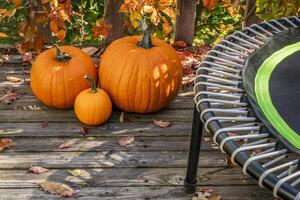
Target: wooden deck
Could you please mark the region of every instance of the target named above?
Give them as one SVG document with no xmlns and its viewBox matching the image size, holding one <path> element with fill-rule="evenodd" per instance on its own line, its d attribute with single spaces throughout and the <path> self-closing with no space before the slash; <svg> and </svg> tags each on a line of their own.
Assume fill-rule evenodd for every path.
<svg viewBox="0 0 300 200">
<path fill-rule="evenodd" d="M 145 115 L 124 113 L 129 120 L 123 123 L 119 122 L 120 111 L 114 111 L 110 121 L 104 125 L 97 127 L 90 127 L 88 135 L 84 138 L 81 132 L 83 125 L 79 123 L 72 110 L 57 110 L 49 108 L 38 102 L 31 92 L 29 86 L 23 82 L 13 83 L 6 81 L 4 74 L 23 78 L 20 56 L 13 56 L 4 64 L 0 65 L 0 92 L 5 87 L 13 87 L 25 93 L 22 98 L 9 105 L 0 103 L 0 137 L 14 139 L 14 148 L 0 152 L 0 200 L 23 200 L 60 199 L 59 196 L 51 195 L 39 189 L 37 183 L 49 180 L 64 183 L 79 191 L 77 199 L 94 199 L 109 200 L 114 199 L 131 200 L 170 199 L 191 200 L 193 196 L 184 194 L 182 185 L 185 173 L 193 108 L 193 99 L 191 91 L 181 91 L 178 97 L 165 109 L 157 113 Z M 263 200 L 274 199 L 271 194 L 266 190 L 259 188 L 253 179 L 243 175 L 239 167 L 231 168 L 226 168 L 225 163 L 226 155 L 220 153 L 217 146 L 213 144 L 209 135 L 205 133 L 201 154 L 199 173 L 199 188 L 206 188 L 213 189 L 215 193 L 221 195 L 223 200 Z M 135 135 L 135 142 L 122 148 L 117 142 L 124 135 Z M 31 165 L 37 165 L 50 169 L 46 173 L 38 175 L 26 172 Z M 168 128 L 157 128 L 153 123 L 153 119 L 174 122 L 174 125 Z M 74 177 L 67 172 L 71 169 L 82 169 L 86 171 L 82 177 Z M 60 144 L 68 141 L 73 141 L 71 148 L 59 149 Z M 42 127 L 42 122 L 48 122 L 48 127 Z"/>
</svg>

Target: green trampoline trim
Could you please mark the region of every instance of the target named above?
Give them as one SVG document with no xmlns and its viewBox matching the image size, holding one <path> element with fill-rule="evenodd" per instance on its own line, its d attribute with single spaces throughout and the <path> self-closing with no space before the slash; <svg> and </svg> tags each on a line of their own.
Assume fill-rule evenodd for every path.
<svg viewBox="0 0 300 200">
<path fill-rule="evenodd" d="M 300 137 L 284 120 L 277 111 L 274 105 L 273 105 L 269 90 L 269 83 L 271 75 L 273 71 L 280 62 L 287 57 L 295 52 L 300 50 L 300 41 L 291 45 L 285 47 L 278 51 L 274 53 L 269 57 L 265 60 L 258 70 L 255 79 L 255 93 L 258 103 L 264 114 L 269 121 L 278 132 L 286 139 L 292 144 L 300 150 Z"/>
</svg>

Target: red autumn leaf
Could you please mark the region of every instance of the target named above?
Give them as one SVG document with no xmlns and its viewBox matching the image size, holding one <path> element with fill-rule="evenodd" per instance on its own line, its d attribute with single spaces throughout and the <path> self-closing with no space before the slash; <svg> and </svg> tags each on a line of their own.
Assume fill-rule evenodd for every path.
<svg viewBox="0 0 300 200">
<path fill-rule="evenodd" d="M 171 126 L 175 123 L 172 122 L 170 122 L 159 120 L 153 120 L 154 124 L 159 127 L 162 128 L 166 128 Z"/>
<path fill-rule="evenodd" d="M 0 152 L 7 148 L 11 149 L 13 146 L 13 140 L 9 138 L 2 138 L 4 139 L 0 139 Z"/>
<path fill-rule="evenodd" d="M 120 138 L 119 142 L 118 142 L 120 146 L 125 146 L 132 143 L 132 141 L 133 143 L 135 139 L 134 136 L 130 135 L 132 136 L 127 136 Z"/>
<path fill-rule="evenodd" d="M 35 174 L 40 174 L 44 173 L 48 171 L 48 169 L 38 166 L 31 166 L 28 170 L 28 172 L 31 172 Z"/>
<path fill-rule="evenodd" d="M 66 142 L 60 145 L 59 148 L 60 149 L 66 148 L 70 148 L 73 144 L 73 142 L 71 141 L 67 141 L 69 142 Z"/>
<path fill-rule="evenodd" d="M 93 37 L 104 36 L 102 37 L 106 38 L 108 37 L 113 26 L 112 24 L 106 24 L 103 18 L 102 18 L 98 21 L 98 25 L 96 27 L 92 28 L 93 36 Z"/>
<path fill-rule="evenodd" d="M 75 194 L 74 190 L 70 187 L 64 184 L 56 182 L 48 181 L 46 181 L 39 184 L 39 186 L 45 191 L 51 194 L 54 194 L 59 195 L 65 197 L 70 197 L 74 195 L 76 195 Z"/>
<path fill-rule="evenodd" d="M 0 102 L 2 102 L 6 104 L 10 104 L 14 102 L 16 100 L 22 97 L 25 94 L 22 92 L 16 91 L 15 89 L 9 88 L 4 88 L 3 91 L 4 95 L 1 97 L 0 98 Z"/>
<path fill-rule="evenodd" d="M 88 135 L 89 129 L 86 127 L 82 127 L 81 130 L 83 137 L 86 137 Z"/>
<path fill-rule="evenodd" d="M 49 25 L 50 27 L 50 31 L 51 29 L 52 33 L 56 34 L 59 30 L 59 28 L 58 21 L 54 19 L 55 20 L 51 20 Z"/>
<path fill-rule="evenodd" d="M 187 44 L 185 42 L 181 41 L 174 41 L 174 43 L 172 43 L 173 48 L 174 47 L 178 47 L 183 48 L 187 47 Z"/>
<path fill-rule="evenodd" d="M 217 0 L 203 0 L 203 4 L 205 8 L 207 8 L 208 11 L 210 11 L 214 8 L 217 3 Z"/>
</svg>

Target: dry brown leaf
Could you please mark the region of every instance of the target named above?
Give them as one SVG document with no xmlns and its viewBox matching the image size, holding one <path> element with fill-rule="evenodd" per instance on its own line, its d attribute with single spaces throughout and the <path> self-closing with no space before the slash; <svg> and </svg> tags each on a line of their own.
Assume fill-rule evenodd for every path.
<svg viewBox="0 0 300 200">
<path fill-rule="evenodd" d="M 47 121 L 43 121 L 45 122 L 42 122 L 41 126 L 43 127 L 41 128 L 44 128 L 48 126 L 49 125 Z"/>
<path fill-rule="evenodd" d="M 74 190 L 70 187 L 64 184 L 56 182 L 48 181 L 46 181 L 39 184 L 39 186 L 45 191 L 51 194 L 56 194 L 65 197 L 70 197 L 74 195 L 75 194 Z"/>
<path fill-rule="evenodd" d="M 83 51 L 89 55 L 90 56 L 94 55 L 98 50 L 98 48 L 94 47 L 84 47 L 86 48 L 82 48 L 82 52 Z"/>
<path fill-rule="evenodd" d="M 153 120 L 154 124 L 159 127 L 162 128 L 166 128 L 171 126 L 175 123 L 172 122 L 170 122 L 159 120 Z"/>
<path fill-rule="evenodd" d="M 207 188 L 202 188 L 204 189 L 200 189 L 199 192 L 196 192 L 192 199 L 193 200 L 221 200 L 221 195 L 215 194 L 211 194 L 215 191 L 214 190 Z"/>
<path fill-rule="evenodd" d="M 134 136 L 130 135 L 131 136 L 125 136 L 120 139 L 118 143 L 119 143 L 120 146 L 125 146 L 132 143 L 132 141 L 133 143 L 135 139 Z"/>
<path fill-rule="evenodd" d="M 22 97 L 24 93 L 22 92 L 16 91 L 15 89 L 9 88 L 5 88 L 2 90 L 4 94 L 1 98 L 0 96 L 0 102 L 2 102 L 6 104 L 10 104 L 14 102 L 16 100 Z"/>
<path fill-rule="evenodd" d="M 21 82 L 22 80 L 22 79 L 17 77 L 11 76 L 5 76 L 5 79 L 10 82 L 15 83 Z"/>
<path fill-rule="evenodd" d="M 59 148 L 59 149 L 68 148 L 72 147 L 73 143 L 73 141 L 69 141 L 67 142 L 66 142 L 60 145 Z"/>
<path fill-rule="evenodd" d="M 83 137 L 86 137 L 88 135 L 89 129 L 86 127 L 82 127 L 81 130 Z"/>
<path fill-rule="evenodd" d="M 48 169 L 38 166 L 31 166 L 28 170 L 28 172 L 31 172 L 35 174 L 40 174 L 44 173 L 48 171 Z"/>
<path fill-rule="evenodd" d="M 235 165 L 234 164 L 233 162 L 232 164 L 231 157 L 228 155 L 227 155 L 225 163 L 225 166 L 228 168 L 234 168 Z"/>
<path fill-rule="evenodd" d="M 13 140 L 9 138 L 2 138 L 4 139 L 0 139 L 0 152 L 7 148 L 10 149 L 13 147 Z"/>
</svg>

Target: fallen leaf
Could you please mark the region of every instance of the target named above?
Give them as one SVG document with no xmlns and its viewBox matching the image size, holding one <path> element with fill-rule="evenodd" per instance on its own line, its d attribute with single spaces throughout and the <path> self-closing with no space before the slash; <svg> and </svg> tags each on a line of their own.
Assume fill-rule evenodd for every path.
<svg viewBox="0 0 300 200">
<path fill-rule="evenodd" d="M 121 138 L 118 143 L 119 143 L 120 146 L 125 146 L 132 143 L 132 141 L 133 143 L 135 139 L 134 136 L 130 135 L 131 136 L 126 136 Z"/>
<path fill-rule="evenodd" d="M 73 141 L 69 141 L 67 142 L 66 142 L 60 145 L 59 148 L 60 149 L 66 148 L 70 148 L 73 144 Z"/>
<path fill-rule="evenodd" d="M 33 56 L 31 52 L 26 52 L 23 56 L 23 62 L 28 63 L 33 59 Z"/>
<path fill-rule="evenodd" d="M 68 170 L 68 172 L 73 176 L 77 176 L 75 177 L 79 176 L 82 176 L 84 173 L 84 171 L 80 169 L 75 169 L 73 170 Z"/>
<path fill-rule="evenodd" d="M 10 76 L 5 76 L 5 79 L 10 82 L 15 83 L 21 82 L 23 80 L 21 78 Z"/>
<path fill-rule="evenodd" d="M 31 166 L 28 170 L 28 172 L 31 172 L 35 174 L 40 174 L 44 173 L 48 171 L 48 169 L 38 166 Z"/>
<path fill-rule="evenodd" d="M 195 194 L 192 198 L 192 200 L 220 200 L 221 198 L 221 196 L 217 194 L 213 194 L 211 193 L 215 191 L 213 190 L 208 188 L 204 188 L 202 189 L 201 189 L 197 192 Z"/>
<path fill-rule="evenodd" d="M 7 38 L 8 36 L 6 33 L 0 32 L 0 38 Z"/>
<path fill-rule="evenodd" d="M 43 127 L 41 128 L 44 128 L 48 126 L 48 122 L 47 121 L 43 121 L 45 122 L 42 122 L 41 126 Z"/>
<path fill-rule="evenodd" d="M 28 110 L 41 110 L 43 109 L 39 106 L 35 105 L 31 105 L 27 106 L 19 106 L 14 109 Z"/>
<path fill-rule="evenodd" d="M 0 96 L 0 102 L 2 102 L 6 104 L 10 104 L 14 102 L 16 100 L 22 97 L 25 94 L 22 92 L 16 91 L 15 89 L 11 88 L 5 88 L 2 90 L 4 94 L 1 98 Z"/>
<path fill-rule="evenodd" d="M 185 42 L 181 41 L 174 41 L 174 43 L 170 44 L 174 47 L 179 47 L 183 48 L 187 47 L 187 44 Z"/>
<path fill-rule="evenodd" d="M 89 129 L 86 127 L 82 127 L 81 130 L 83 137 L 86 137 L 88 135 Z"/>
<path fill-rule="evenodd" d="M 231 157 L 228 155 L 227 155 L 225 163 L 225 166 L 228 168 L 234 168 L 235 165 L 234 164 L 233 162 L 232 164 Z"/>
<path fill-rule="evenodd" d="M 98 52 L 99 49 L 95 47 L 84 47 L 86 48 L 82 48 L 82 52 L 83 51 L 89 55 L 90 56 L 94 55 L 97 51 Z"/>
<path fill-rule="evenodd" d="M 170 122 L 159 120 L 153 120 L 154 124 L 159 127 L 162 128 L 166 128 L 171 126 L 175 123 L 172 122 Z"/>
<path fill-rule="evenodd" d="M 74 195 L 75 194 L 74 190 L 70 187 L 64 184 L 56 182 L 48 181 L 46 181 L 39 184 L 39 186 L 45 191 L 51 194 L 56 194 L 65 197 L 70 197 Z"/>
<path fill-rule="evenodd" d="M 9 138 L 2 138 L 4 139 L 0 139 L 0 152 L 7 148 L 10 149 L 13 147 L 13 140 Z"/>
</svg>

